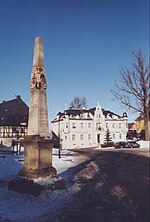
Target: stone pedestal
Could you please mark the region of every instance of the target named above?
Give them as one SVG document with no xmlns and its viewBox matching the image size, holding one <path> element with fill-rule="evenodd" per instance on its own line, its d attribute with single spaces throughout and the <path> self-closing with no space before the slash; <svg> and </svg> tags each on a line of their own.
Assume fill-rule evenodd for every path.
<svg viewBox="0 0 150 222">
<path fill-rule="evenodd" d="M 19 175 L 24 177 L 35 178 L 51 176 L 49 177 L 55 177 L 57 176 L 57 172 L 55 168 L 52 165 L 52 144 L 50 139 L 46 139 L 43 137 L 38 136 L 34 135 L 36 136 L 28 136 L 23 140 L 22 141 L 24 145 L 24 167 L 20 170 Z"/>
<path fill-rule="evenodd" d="M 64 180 L 60 178 L 51 178 L 51 181 L 45 182 L 44 180 L 42 184 L 38 184 L 35 180 L 36 179 L 24 177 L 19 176 L 8 183 L 8 189 L 16 192 L 23 193 L 35 196 L 39 196 L 40 195 L 42 191 L 47 190 L 57 190 L 66 189 L 66 184 L 65 180 Z"/>
</svg>

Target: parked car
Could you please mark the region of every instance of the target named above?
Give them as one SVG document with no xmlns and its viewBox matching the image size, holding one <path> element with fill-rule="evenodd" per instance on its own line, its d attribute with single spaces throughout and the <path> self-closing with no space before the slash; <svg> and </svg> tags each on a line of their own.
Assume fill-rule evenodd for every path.
<svg viewBox="0 0 150 222">
<path fill-rule="evenodd" d="M 119 141 L 121 142 L 116 142 L 115 147 L 116 148 L 126 148 L 127 146 L 127 142 L 125 141 Z"/>
<path fill-rule="evenodd" d="M 115 148 L 138 148 L 141 146 L 139 144 L 134 141 L 119 141 L 121 142 L 117 142 L 115 145 Z"/>
<path fill-rule="evenodd" d="M 132 148 L 140 148 L 140 145 L 135 141 L 128 141 L 128 145 Z"/>
</svg>

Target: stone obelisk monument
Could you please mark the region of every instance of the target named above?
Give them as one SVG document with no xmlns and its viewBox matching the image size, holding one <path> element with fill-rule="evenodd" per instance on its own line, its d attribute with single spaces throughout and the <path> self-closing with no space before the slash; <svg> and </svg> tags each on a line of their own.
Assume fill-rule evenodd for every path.
<svg viewBox="0 0 150 222">
<path fill-rule="evenodd" d="M 21 170 L 19 174 L 22 176 L 31 178 L 46 177 L 46 176 L 55 177 L 56 175 L 56 171 L 54 167 L 52 167 L 52 145 L 51 140 L 47 137 L 49 133 L 48 115 L 47 104 L 46 87 L 47 89 L 46 78 L 46 74 L 44 64 L 44 56 L 43 43 L 42 38 L 38 37 L 35 40 L 33 60 L 33 64 L 31 77 L 30 92 L 30 104 L 29 111 L 28 130 L 28 134 L 23 141 L 24 147 L 24 166 Z"/>
</svg>

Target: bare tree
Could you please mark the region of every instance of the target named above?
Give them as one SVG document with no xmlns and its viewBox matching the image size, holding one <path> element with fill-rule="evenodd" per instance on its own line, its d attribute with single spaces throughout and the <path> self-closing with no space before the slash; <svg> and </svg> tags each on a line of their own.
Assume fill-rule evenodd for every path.
<svg viewBox="0 0 150 222">
<path fill-rule="evenodd" d="M 87 101 L 85 97 L 81 98 L 78 96 L 76 97 L 74 97 L 70 104 L 71 107 L 74 108 L 78 109 L 82 109 L 87 107 Z"/>
<path fill-rule="evenodd" d="M 124 105 L 130 109 L 134 111 L 139 113 L 144 119 L 145 134 L 145 138 L 146 140 L 150 140 L 150 128 L 149 130 L 150 123 L 149 119 L 150 109 L 150 74 L 148 65 L 145 64 L 144 57 L 141 50 L 140 50 L 136 53 L 134 52 L 132 53 L 133 59 L 132 63 L 130 68 L 122 68 L 120 71 L 120 80 L 116 81 L 115 82 L 115 89 L 111 91 L 115 99 L 118 100 Z"/>
</svg>

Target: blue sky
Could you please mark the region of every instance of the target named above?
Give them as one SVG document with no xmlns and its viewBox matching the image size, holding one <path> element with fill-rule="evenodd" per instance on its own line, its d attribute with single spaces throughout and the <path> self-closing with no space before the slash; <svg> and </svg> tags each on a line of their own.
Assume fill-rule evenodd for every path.
<svg viewBox="0 0 150 222">
<path fill-rule="evenodd" d="M 43 37 L 44 45 L 45 65 L 48 85 L 47 94 L 48 100 L 49 120 L 51 121 L 59 111 L 65 110 L 65 104 L 69 105 L 74 96 L 86 97 L 89 108 L 94 107 L 98 101 L 103 108 L 113 111 L 121 115 L 126 109 L 117 102 L 112 101 L 112 95 L 110 91 L 114 86 L 114 81 L 118 79 L 120 68 L 130 65 L 131 61 L 131 52 L 140 49 L 142 50 L 146 58 L 148 58 L 148 0 L 66 0 L 0 0 L 0 101 L 13 99 L 17 94 L 21 95 L 22 99 L 29 105 L 30 90 L 29 88 L 32 65 L 34 41 L 35 37 L 39 36 Z M 130 121 L 134 120 L 137 115 L 128 112 Z"/>
</svg>

